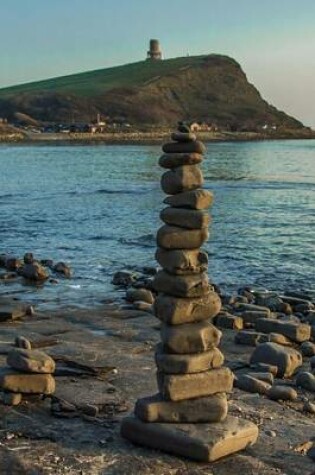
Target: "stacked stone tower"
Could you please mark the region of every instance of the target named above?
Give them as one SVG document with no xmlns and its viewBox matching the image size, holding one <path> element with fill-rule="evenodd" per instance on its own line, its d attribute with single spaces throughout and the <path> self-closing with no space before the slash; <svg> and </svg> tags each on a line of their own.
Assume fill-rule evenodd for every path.
<svg viewBox="0 0 315 475">
<path fill-rule="evenodd" d="M 136 443 L 202 461 L 212 461 L 242 449 L 256 441 L 259 429 L 253 424 L 227 415 L 228 411 L 227 394 L 233 390 L 233 373 L 223 365 L 224 357 L 218 347 L 222 334 L 210 321 L 220 312 L 221 300 L 209 283 L 207 274 L 208 256 L 200 248 L 207 239 L 210 217 L 206 210 L 212 205 L 213 197 L 210 192 L 202 189 L 203 177 L 199 165 L 202 161 L 205 148 L 184 124 L 180 124 L 177 132 L 172 134 L 172 142 L 163 146 L 164 155 L 158 160 L 161 167 L 168 170 L 162 175 L 161 188 L 169 196 L 163 201 L 167 206 L 161 213 L 160 217 L 165 224 L 158 230 L 156 259 L 162 268 L 155 277 L 154 286 L 158 294 L 155 304 L 155 315 L 161 322 L 161 341 L 156 350 L 155 356 L 159 394 L 138 400 L 135 407 L 135 415 L 124 419 L 121 429 L 122 435 Z"/>
</svg>

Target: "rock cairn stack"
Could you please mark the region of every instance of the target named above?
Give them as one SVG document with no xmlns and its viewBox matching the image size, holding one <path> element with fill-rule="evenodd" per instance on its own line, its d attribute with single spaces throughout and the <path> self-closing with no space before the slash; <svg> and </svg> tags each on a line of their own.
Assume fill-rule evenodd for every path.
<svg viewBox="0 0 315 475">
<path fill-rule="evenodd" d="M 220 311 L 221 300 L 209 283 L 207 274 L 208 256 L 200 248 L 207 239 L 210 218 L 206 210 L 212 205 L 213 197 L 210 192 L 202 189 L 203 177 L 199 165 L 202 161 L 205 147 L 185 125 L 180 124 L 178 132 L 171 134 L 173 142 L 163 145 L 163 154 L 158 165 L 169 170 L 162 175 L 161 188 L 168 196 L 163 202 L 169 206 L 162 211 L 160 217 L 165 224 L 158 230 L 156 259 L 162 268 L 155 277 L 154 287 L 158 294 L 155 303 L 155 315 L 161 322 L 161 341 L 155 353 L 159 394 L 138 400 L 135 407 L 135 415 L 124 419 L 121 430 L 123 436 L 136 443 L 202 461 L 212 461 L 242 449 L 256 441 L 259 432 L 255 424 L 228 416 L 227 394 L 233 389 L 233 373 L 223 365 L 224 358 L 218 347 L 222 333 L 210 322 Z"/>
<path fill-rule="evenodd" d="M 55 380 L 53 376 L 55 369 L 55 363 L 53 359 L 43 352 L 30 349 L 29 341 L 22 337 L 18 337 L 16 342 L 20 347 L 12 350 L 8 353 L 7 360 L 8 367 L 0 369 L 0 388 L 2 392 L 0 395 L 0 399 L 4 404 L 11 405 L 17 405 L 22 401 L 23 395 L 30 395 L 34 394 L 41 395 L 50 395 L 54 393 L 55 389 Z"/>
</svg>

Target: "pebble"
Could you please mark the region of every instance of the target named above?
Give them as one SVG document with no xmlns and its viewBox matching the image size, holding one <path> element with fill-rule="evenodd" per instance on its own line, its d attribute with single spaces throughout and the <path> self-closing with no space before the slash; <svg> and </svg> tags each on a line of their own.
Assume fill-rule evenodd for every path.
<svg viewBox="0 0 315 475">
<path fill-rule="evenodd" d="M 287 400 L 292 401 L 296 400 L 298 396 L 296 391 L 293 388 L 286 386 L 275 385 L 271 387 L 267 393 L 268 398 L 269 398 L 276 401 L 281 400 L 285 401 Z"/>
<path fill-rule="evenodd" d="M 315 414 L 315 404 L 309 401 L 306 401 L 303 406 L 303 411 L 311 414 Z"/>
</svg>

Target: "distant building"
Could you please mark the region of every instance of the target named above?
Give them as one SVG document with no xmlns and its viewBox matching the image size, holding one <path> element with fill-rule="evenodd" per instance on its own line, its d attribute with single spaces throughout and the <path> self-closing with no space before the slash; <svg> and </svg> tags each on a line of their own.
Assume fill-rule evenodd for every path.
<svg viewBox="0 0 315 475">
<path fill-rule="evenodd" d="M 150 60 L 162 60 L 162 52 L 160 47 L 159 40 L 155 39 L 151 39 L 150 42 L 149 50 L 147 53 L 147 59 Z"/>
</svg>

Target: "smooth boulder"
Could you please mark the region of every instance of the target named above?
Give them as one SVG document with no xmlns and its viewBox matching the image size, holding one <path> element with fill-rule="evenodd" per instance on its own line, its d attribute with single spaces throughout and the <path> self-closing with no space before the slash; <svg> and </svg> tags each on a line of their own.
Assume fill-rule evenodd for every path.
<svg viewBox="0 0 315 475">
<path fill-rule="evenodd" d="M 188 250 L 184 249 L 173 249 L 169 250 L 161 248 L 158 248 L 156 252 L 155 257 L 157 261 L 161 266 L 165 270 L 172 274 L 178 275 L 189 274 L 198 274 L 203 272 L 207 270 L 208 264 L 208 257 L 207 253 L 199 249 L 192 249 Z"/>
<path fill-rule="evenodd" d="M 30 373 L 45 373 L 49 374 L 54 373 L 55 369 L 55 363 L 53 359 L 49 356 L 43 352 L 36 350 L 31 350 L 19 348 L 9 351 L 7 358 L 7 364 L 14 369 L 25 372 Z"/>
<path fill-rule="evenodd" d="M 292 348 L 288 347 L 284 347 L 275 343 L 269 343 L 271 342 L 258 345 L 254 351 L 250 359 L 250 364 L 253 365 L 256 363 L 265 363 L 271 365 L 277 366 L 278 370 L 277 377 L 291 377 L 298 367 L 302 365 L 303 361 L 302 356 L 298 351 Z"/>
<path fill-rule="evenodd" d="M 186 323 L 192 323 L 214 318 L 219 312 L 221 308 L 221 300 L 217 293 L 210 291 L 203 296 L 196 298 L 181 298 L 161 293 L 157 297 L 154 304 L 155 316 L 162 321 L 170 325 L 178 325 Z"/>
<path fill-rule="evenodd" d="M 164 199 L 163 203 L 173 207 L 193 209 L 200 210 L 204 209 L 208 209 L 213 203 L 214 196 L 210 191 L 202 189 L 196 189 L 189 191 L 183 192 L 175 195 L 169 196 Z"/>
<path fill-rule="evenodd" d="M 161 340 L 166 351 L 170 353 L 181 354 L 192 354 L 207 351 L 219 345 L 222 334 L 215 326 L 207 322 L 199 322 L 199 323 L 171 326 L 162 324 L 161 331 Z"/>
<path fill-rule="evenodd" d="M 168 195 L 174 195 L 186 191 L 197 189 L 201 187 L 204 182 L 202 173 L 198 165 L 186 165 L 184 166 L 176 167 L 164 173 L 161 178 L 161 187 L 164 193 Z"/>
<path fill-rule="evenodd" d="M 198 210 L 193 210 L 169 207 L 162 210 L 160 214 L 160 219 L 166 224 L 173 226 L 178 226 L 183 228 L 192 229 L 199 229 L 204 228 L 209 226 L 211 220 L 210 216 L 206 211 Z"/>
<path fill-rule="evenodd" d="M 155 360 L 158 370 L 166 374 L 181 374 L 198 373 L 212 369 L 220 368 L 224 362 L 224 356 L 218 348 L 214 348 L 208 351 L 192 354 L 171 354 L 165 352 L 162 344 L 158 344 L 155 355 Z"/>
<path fill-rule="evenodd" d="M 203 155 L 196 153 L 176 153 L 172 154 L 165 154 L 160 157 L 159 161 L 159 165 L 163 168 L 170 169 L 186 165 L 197 165 L 203 161 Z"/>
<path fill-rule="evenodd" d="M 204 154 L 206 150 L 206 149 L 203 143 L 199 141 L 191 141 L 189 142 L 183 143 L 173 142 L 167 143 L 162 146 L 162 149 L 164 153 L 193 153 Z"/>
<path fill-rule="evenodd" d="M 159 271 L 156 275 L 153 282 L 153 286 L 156 292 L 164 293 L 178 297 L 183 297 L 187 298 L 194 297 L 201 297 L 205 295 L 209 292 L 209 284 L 208 275 L 205 273 L 199 274 L 175 276 L 164 271 Z"/>
</svg>

